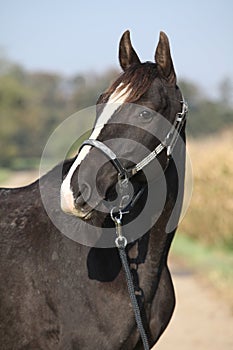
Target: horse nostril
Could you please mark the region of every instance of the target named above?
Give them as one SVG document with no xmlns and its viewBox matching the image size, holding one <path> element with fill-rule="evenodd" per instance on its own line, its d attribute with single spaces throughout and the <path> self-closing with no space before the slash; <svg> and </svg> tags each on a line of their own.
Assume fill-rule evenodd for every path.
<svg viewBox="0 0 233 350">
<path fill-rule="evenodd" d="M 85 202 L 80 192 L 79 192 L 77 196 L 74 201 L 76 209 L 78 207 L 82 207 L 85 203 Z"/>
<path fill-rule="evenodd" d="M 91 196 L 91 188 L 89 184 L 85 183 L 81 185 L 81 188 L 77 195 L 76 199 L 75 200 L 75 204 L 80 207 L 81 207 L 87 203 Z"/>
<path fill-rule="evenodd" d="M 81 186 L 81 194 L 83 198 L 86 202 L 90 199 L 92 191 L 91 192 L 91 188 L 89 184 L 85 183 Z"/>
</svg>

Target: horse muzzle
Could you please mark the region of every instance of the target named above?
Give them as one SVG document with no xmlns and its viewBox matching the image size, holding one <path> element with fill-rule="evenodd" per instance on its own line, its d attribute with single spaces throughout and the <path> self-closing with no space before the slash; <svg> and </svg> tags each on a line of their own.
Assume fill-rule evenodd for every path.
<svg viewBox="0 0 233 350">
<path fill-rule="evenodd" d="M 62 184 L 61 189 L 61 193 L 60 200 L 61 208 L 65 213 L 74 215 L 78 217 L 86 220 L 90 217 L 93 210 L 93 208 L 88 205 L 87 202 L 91 195 L 91 189 L 89 185 L 87 184 L 83 184 L 83 188 L 82 192 L 80 191 L 76 197 L 75 197 L 73 192 L 70 187 L 65 180 Z"/>
</svg>

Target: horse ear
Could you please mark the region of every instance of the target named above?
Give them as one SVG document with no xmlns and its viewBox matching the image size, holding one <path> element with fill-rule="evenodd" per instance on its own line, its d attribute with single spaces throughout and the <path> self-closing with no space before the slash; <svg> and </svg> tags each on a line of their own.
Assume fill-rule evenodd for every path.
<svg viewBox="0 0 233 350">
<path fill-rule="evenodd" d="M 124 71 L 128 68 L 134 64 L 139 63 L 140 63 L 140 60 L 137 54 L 132 46 L 130 38 L 130 33 L 127 29 L 127 31 L 125 31 L 121 38 L 119 46 L 119 61 L 121 66 Z"/>
<path fill-rule="evenodd" d="M 169 41 L 167 36 L 164 32 L 160 32 L 160 36 L 158 45 L 156 49 L 155 56 L 155 60 L 158 66 L 160 73 L 169 83 L 174 84 L 176 83 L 176 76 L 170 51 Z"/>
</svg>

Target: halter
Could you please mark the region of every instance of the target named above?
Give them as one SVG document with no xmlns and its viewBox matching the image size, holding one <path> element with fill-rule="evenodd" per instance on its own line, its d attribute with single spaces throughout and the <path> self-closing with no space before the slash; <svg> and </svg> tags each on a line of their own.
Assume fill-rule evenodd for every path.
<svg viewBox="0 0 233 350">
<path fill-rule="evenodd" d="M 186 115 L 188 111 L 188 106 L 183 97 L 181 103 L 182 105 L 182 111 L 176 114 L 174 123 L 163 141 L 147 156 L 133 167 L 134 168 L 127 169 L 123 166 L 114 152 L 102 142 L 94 139 L 88 139 L 82 143 L 81 148 L 86 145 L 94 147 L 100 150 L 112 163 L 118 172 L 118 181 L 120 193 L 120 204 L 116 207 L 112 207 L 110 214 L 111 218 L 115 224 L 117 237 L 115 241 L 116 246 L 118 249 L 123 268 L 125 272 L 128 290 L 135 317 L 136 324 L 139 331 L 144 349 L 149 350 L 149 345 L 148 336 L 146 333 L 141 314 L 138 302 L 136 297 L 134 284 L 130 268 L 128 262 L 127 254 L 125 249 L 127 245 L 127 238 L 123 235 L 122 228 L 122 215 L 130 211 L 134 204 L 140 197 L 144 191 L 145 186 L 140 189 L 134 196 L 130 203 L 128 203 L 129 197 L 129 178 L 135 175 L 150 163 L 166 148 L 167 159 L 168 163 L 181 131 L 186 119 Z"/>
<path fill-rule="evenodd" d="M 107 146 L 103 142 L 93 139 L 88 139 L 83 142 L 80 148 L 80 150 L 83 146 L 88 145 L 94 147 L 100 150 L 112 163 L 118 172 L 118 178 L 124 179 L 128 179 L 136 174 L 148 165 L 152 161 L 165 149 L 167 149 L 167 158 L 169 159 L 172 153 L 175 146 L 181 130 L 184 124 L 186 119 L 186 115 L 188 111 L 188 106 L 185 100 L 183 98 L 181 102 L 182 106 L 182 111 L 177 113 L 175 119 L 174 123 L 163 141 L 148 155 L 142 160 L 133 167 L 129 169 L 127 169 L 123 166 L 115 153 Z"/>
</svg>

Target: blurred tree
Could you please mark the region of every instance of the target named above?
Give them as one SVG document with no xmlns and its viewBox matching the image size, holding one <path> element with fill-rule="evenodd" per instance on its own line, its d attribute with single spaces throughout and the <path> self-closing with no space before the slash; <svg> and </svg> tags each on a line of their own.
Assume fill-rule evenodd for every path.
<svg viewBox="0 0 233 350">
<path fill-rule="evenodd" d="M 195 109 L 200 103 L 200 101 L 202 101 L 204 97 L 204 93 L 201 90 L 199 86 L 192 82 L 191 82 L 184 80 L 180 80 L 178 84 L 185 98 L 188 102 L 191 109 Z"/>
<path fill-rule="evenodd" d="M 101 74 L 90 73 L 82 74 L 77 74 L 73 77 L 67 78 L 57 74 L 45 72 L 29 72 L 19 65 L 11 63 L 6 59 L 0 57 L 0 146 L 1 150 L 0 157 L 0 166 L 12 166 L 15 158 L 28 158 L 35 157 L 39 159 L 44 146 L 49 136 L 56 126 L 63 120 L 70 115 L 84 108 L 93 106 L 100 95 L 119 74 L 119 71 L 115 69 L 110 69 Z M 209 133 L 213 133 L 224 128 L 233 123 L 233 109 L 230 103 L 231 99 L 232 87 L 229 79 L 224 79 L 220 85 L 220 92 L 221 100 L 209 100 L 200 89 L 198 85 L 186 80 L 181 80 L 179 84 L 189 104 L 190 109 L 187 126 L 188 132 L 191 136 L 200 136 Z"/>
<path fill-rule="evenodd" d="M 73 86 L 73 93 L 71 97 L 71 102 L 73 106 L 74 110 L 78 110 L 92 106 L 95 104 L 100 94 L 106 90 L 110 83 L 120 72 L 114 69 L 106 71 L 103 75 L 97 75 L 93 73 L 86 75 L 85 80 L 83 76 L 77 76 L 75 79 L 75 83 Z"/>
<path fill-rule="evenodd" d="M 220 101 L 227 107 L 231 106 L 233 101 L 233 84 L 230 78 L 228 76 L 221 81 L 219 85 Z"/>
<path fill-rule="evenodd" d="M 187 127 L 188 134 L 194 137 L 202 136 L 206 134 L 216 133 L 218 131 L 233 123 L 233 110 L 229 103 L 230 99 L 230 82 L 224 80 L 221 86 L 221 100 L 212 100 L 206 97 L 203 91 L 195 84 L 191 82 L 181 80 L 179 85 L 189 106 L 189 111 Z"/>
</svg>

